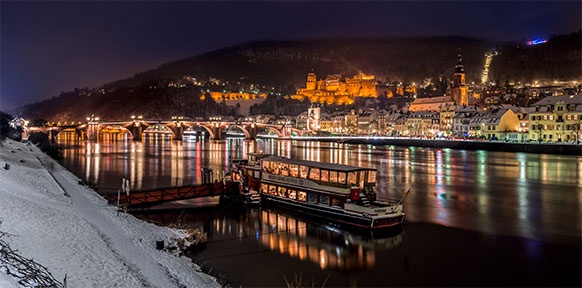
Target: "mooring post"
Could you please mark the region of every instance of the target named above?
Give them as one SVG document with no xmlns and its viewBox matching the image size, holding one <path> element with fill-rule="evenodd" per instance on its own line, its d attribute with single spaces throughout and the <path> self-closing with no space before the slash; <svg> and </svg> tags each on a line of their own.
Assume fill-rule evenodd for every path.
<svg viewBox="0 0 582 288">
<path fill-rule="evenodd" d="M 117 200 L 117 216 L 119 215 L 120 207 L 120 195 L 121 189 L 118 189 Z"/>
</svg>

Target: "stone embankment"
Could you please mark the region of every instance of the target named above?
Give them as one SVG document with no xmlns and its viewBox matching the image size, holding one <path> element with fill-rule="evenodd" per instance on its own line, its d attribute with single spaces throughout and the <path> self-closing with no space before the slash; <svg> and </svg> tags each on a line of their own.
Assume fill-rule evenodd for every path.
<svg viewBox="0 0 582 288">
<path fill-rule="evenodd" d="M 582 145 L 573 143 L 539 143 L 535 142 L 521 143 L 516 143 L 499 141 L 477 140 L 468 140 L 458 139 L 454 140 L 438 139 L 406 138 L 384 137 L 372 137 L 304 137 L 292 138 L 293 140 L 306 141 L 339 142 L 339 143 L 358 144 L 385 145 L 402 146 L 407 147 L 411 146 L 418 147 L 459 149 L 464 150 L 482 150 L 491 151 L 514 152 L 536 153 L 545 154 L 568 155 L 582 156 Z"/>
</svg>

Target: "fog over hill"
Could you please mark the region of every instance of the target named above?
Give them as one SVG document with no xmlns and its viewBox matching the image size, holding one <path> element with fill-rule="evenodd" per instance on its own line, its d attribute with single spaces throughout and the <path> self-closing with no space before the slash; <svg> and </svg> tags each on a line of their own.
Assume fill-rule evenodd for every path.
<svg viewBox="0 0 582 288">
<path fill-rule="evenodd" d="M 558 36 L 541 45 L 528 46 L 523 43 L 509 43 L 501 45 L 473 38 L 458 36 L 440 37 L 380 38 L 345 38 L 293 41 L 250 41 L 162 65 L 158 68 L 136 74 L 132 78 L 115 81 L 94 89 L 76 89 L 44 101 L 24 106 L 16 111 L 21 116 L 35 119 L 41 118 L 53 121 L 81 121 L 91 114 L 99 115 L 105 119 L 124 120 L 133 114 L 153 118 L 163 118 L 181 114 L 188 117 L 219 115 L 238 115 L 236 108 L 229 108 L 208 98 L 200 100 L 201 91 L 240 91 L 272 94 L 276 97 L 294 94 L 297 88 L 304 87 L 307 73 L 313 69 L 319 79 L 331 74 L 340 74 L 345 77 L 352 77 L 361 73 L 375 75 L 377 80 L 384 82 L 420 83 L 427 78 L 435 80 L 440 77 L 451 78 L 459 49 L 462 53 L 468 82 L 480 82 L 486 52 L 496 50 L 500 53 L 493 60 L 490 74 L 498 84 L 506 81 L 561 80 L 582 79 L 581 32 Z M 302 104 L 290 103 L 299 109 Z M 185 84 L 175 86 L 176 82 Z M 295 110 L 279 112 L 290 113 Z M 189 80 L 184 83 L 185 75 Z"/>
</svg>

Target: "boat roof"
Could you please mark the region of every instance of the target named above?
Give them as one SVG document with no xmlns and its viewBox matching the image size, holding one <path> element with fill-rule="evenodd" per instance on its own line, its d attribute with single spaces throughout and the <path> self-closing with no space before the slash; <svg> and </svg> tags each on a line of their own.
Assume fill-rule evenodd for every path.
<svg viewBox="0 0 582 288">
<path fill-rule="evenodd" d="M 322 162 L 303 160 L 292 159 L 278 156 L 272 156 L 261 159 L 261 161 L 267 161 L 276 162 L 306 166 L 335 171 L 346 172 L 350 172 L 372 170 L 378 170 L 373 168 L 367 168 L 349 165 L 341 164 L 337 164 Z"/>
</svg>

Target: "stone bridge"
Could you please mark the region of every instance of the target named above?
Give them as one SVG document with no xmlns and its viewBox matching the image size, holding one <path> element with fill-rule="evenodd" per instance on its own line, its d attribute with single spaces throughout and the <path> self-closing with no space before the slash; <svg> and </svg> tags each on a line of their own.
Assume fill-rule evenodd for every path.
<svg viewBox="0 0 582 288">
<path fill-rule="evenodd" d="M 157 134 L 166 135 L 171 139 L 182 140 L 184 136 L 195 137 L 205 137 L 207 133 L 209 138 L 215 140 L 222 139 L 224 133 L 228 130 L 235 130 L 244 135 L 245 139 L 255 139 L 259 133 L 264 132 L 282 137 L 289 137 L 293 135 L 303 136 L 303 131 L 287 125 L 266 124 L 242 121 L 236 121 L 232 122 L 216 120 L 204 121 L 178 120 L 174 119 L 170 120 L 153 120 L 133 119 L 129 121 L 98 121 L 92 120 L 87 123 L 75 125 L 75 124 L 38 127 L 27 127 L 24 132 L 26 137 L 33 133 L 46 133 L 51 141 L 56 140 L 58 135 L 62 133 L 66 133 L 66 137 L 77 140 L 110 140 L 114 141 L 126 139 L 141 140 L 143 136 L 148 134 L 153 135 Z"/>
</svg>

